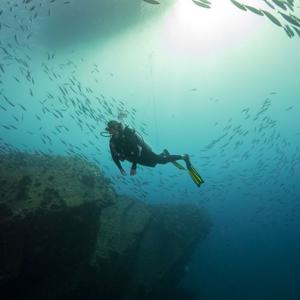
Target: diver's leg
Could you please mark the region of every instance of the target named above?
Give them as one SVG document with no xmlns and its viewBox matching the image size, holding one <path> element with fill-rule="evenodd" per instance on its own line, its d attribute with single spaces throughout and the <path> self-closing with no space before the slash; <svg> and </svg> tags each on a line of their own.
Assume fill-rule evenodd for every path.
<svg viewBox="0 0 300 300">
<path fill-rule="evenodd" d="M 188 154 L 183 154 L 185 155 L 181 155 L 179 159 L 181 159 L 185 161 L 187 169 L 188 169 L 192 166 L 191 165 L 190 159 Z M 163 154 L 168 157 L 169 156 L 171 156 L 167 149 L 164 149 L 162 153 Z"/>
<path fill-rule="evenodd" d="M 191 162 L 188 154 L 185 154 L 182 156 L 184 161 L 185 161 L 187 169 L 191 168 Z"/>
<path fill-rule="evenodd" d="M 157 163 L 157 157 L 159 157 L 160 156 L 151 151 L 143 149 L 141 153 L 141 155 L 138 160 L 138 163 L 142 165 L 151 167 L 155 167 Z"/>
<path fill-rule="evenodd" d="M 161 154 L 157 154 L 151 151 L 142 151 L 141 156 L 138 161 L 138 163 L 142 165 L 154 167 L 157 164 L 165 164 L 170 162 L 174 162 L 178 160 L 185 160 L 185 156 L 183 155 L 170 155 L 168 151 L 166 150 L 164 150 Z"/>
<path fill-rule="evenodd" d="M 179 160 L 184 160 L 184 157 L 181 155 L 170 155 L 165 149 L 162 154 L 156 156 L 157 162 L 159 164 L 165 164 L 171 162 L 173 162 Z"/>
<path fill-rule="evenodd" d="M 171 162 L 173 162 L 180 159 L 184 159 L 182 155 L 168 155 L 165 153 L 157 154 L 151 151 L 142 151 L 141 155 L 138 160 L 138 163 L 142 165 L 147 166 L 153 167 L 158 164 L 165 164 Z"/>
</svg>

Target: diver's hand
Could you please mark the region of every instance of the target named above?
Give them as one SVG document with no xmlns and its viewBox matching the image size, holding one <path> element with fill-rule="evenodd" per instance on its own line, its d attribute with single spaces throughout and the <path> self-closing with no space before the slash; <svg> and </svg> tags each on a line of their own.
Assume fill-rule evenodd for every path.
<svg viewBox="0 0 300 300">
<path fill-rule="evenodd" d="M 124 169 L 120 169 L 121 174 L 124 176 L 126 175 L 126 171 Z"/>
<path fill-rule="evenodd" d="M 132 169 L 131 167 L 130 174 L 132 176 L 136 175 L 136 169 Z"/>
</svg>

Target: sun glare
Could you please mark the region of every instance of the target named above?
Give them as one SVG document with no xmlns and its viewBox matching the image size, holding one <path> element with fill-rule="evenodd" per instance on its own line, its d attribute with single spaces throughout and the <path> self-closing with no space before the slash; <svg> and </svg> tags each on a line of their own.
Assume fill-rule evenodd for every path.
<svg viewBox="0 0 300 300">
<path fill-rule="evenodd" d="M 192 0 L 177 0 L 173 7 L 166 16 L 164 32 L 168 47 L 173 51 L 191 55 L 196 54 L 203 53 L 207 54 L 216 52 L 240 41 L 243 36 L 257 29 L 257 26 L 262 23 L 262 18 L 251 13 L 244 12 L 234 7 L 230 1 L 224 0 L 212 1 L 211 10 L 197 6 Z"/>
</svg>

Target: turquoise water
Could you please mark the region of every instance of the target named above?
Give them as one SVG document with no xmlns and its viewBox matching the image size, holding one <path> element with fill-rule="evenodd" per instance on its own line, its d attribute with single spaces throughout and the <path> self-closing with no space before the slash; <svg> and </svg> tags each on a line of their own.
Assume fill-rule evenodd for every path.
<svg viewBox="0 0 300 300">
<path fill-rule="evenodd" d="M 141 1 L 56 1 L 51 2 L 27 1 L 2 1 L 0 5 L 1 16 L 0 43 L 0 123 L 1 151 L 15 149 L 56 154 L 78 154 L 96 163 L 112 180 L 117 191 L 151 202 L 164 201 L 198 202 L 207 208 L 213 220 L 214 226 L 208 238 L 195 254 L 182 285 L 196 291 L 204 299 L 299 299 L 300 205 L 300 153 L 300 100 L 299 67 L 300 40 L 296 33 L 293 39 L 267 18 L 238 8 L 228 0 L 213 1 L 210 9 L 201 8 L 189 0 L 167 1 L 154 5 Z M 156 153 L 160 153 L 165 147 L 173 154 L 189 153 L 193 163 L 206 182 L 198 189 L 187 174 L 176 169 L 171 165 L 158 166 L 154 169 L 138 166 L 137 177 L 121 177 L 110 156 L 107 139 L 100 135 L 109 119 L 117 119 L 120 112 L 128 114 L 122 121 L 140 132 Z M 244 1 L 279 16 L 280 7 L 273 10 L 262 1 Z M 293 14 L 300 17 L 299 2 L 295 1 Z M 124 169 L 129 170 L 131 164 L 124 162 Z M 281 18 L 282 25 L 288 22 Z"/>
</svg>

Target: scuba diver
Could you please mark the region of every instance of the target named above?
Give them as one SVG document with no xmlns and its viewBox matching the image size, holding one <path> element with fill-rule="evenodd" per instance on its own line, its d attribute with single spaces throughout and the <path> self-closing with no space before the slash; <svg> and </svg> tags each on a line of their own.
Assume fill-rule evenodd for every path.
<svg viewBox="0 0 300 300">
<path fill-rule="evenodd" d="M 143 138 L 132 129 L 127 126 L 124 127 L 122 123 L 114 120 L 112 120 L 107 123 L 106 132 L 101 133 L 102 136 L 108 136 L 104 134 L 108 133 L 110 137 L 109 145 L 112 158 L 122 175 L 126 175 L 126 173 L 122 166 L 120 161 L 126 160 L 132 163 L 130 173 L 131 176 L 136 175 L 137 165 L 138 164 L 151 167 L 154 167 L 158 164 L 165 164 L 170 162 L 180 169 L 186 169 L 176 160 L 183 160 L 185 163 L 191 177 L 197 186 L 200 186 L 204 181 L 192 165 L 188 154 L 180 155 L 171 155 L 166 149 L 160 154 L 154 153 L 148 145 L 144 142 Z"/>
</svg>

